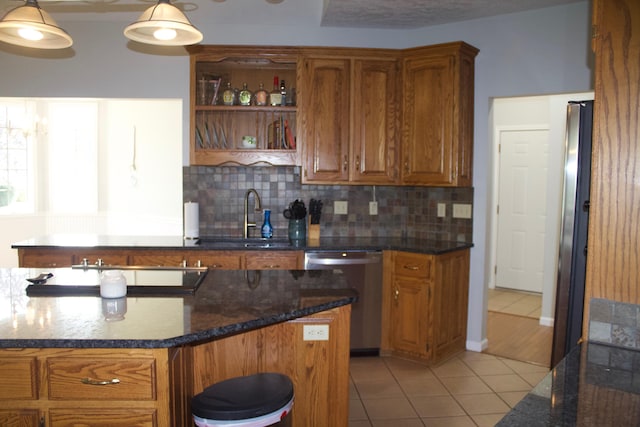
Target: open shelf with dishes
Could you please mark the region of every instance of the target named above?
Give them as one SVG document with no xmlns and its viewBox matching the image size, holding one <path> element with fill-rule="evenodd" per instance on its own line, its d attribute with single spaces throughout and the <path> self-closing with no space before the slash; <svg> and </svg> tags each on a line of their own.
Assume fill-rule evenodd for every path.
<svg viewBox="0 0 640 427">
<path fill-rule="evenodd" d="M 280 165 L 299 165 L 297 133 L 297 104 L 296 89 L 298 77 L 298 62 L 296 53 L 287 51 L 279 52 L 269 49 L 259 49 L 251 47 L 236 47 L 200 46 L 191 53 L 191 101 L 190 164 L 195 165 L 217 165 L 228 164 L 251 165 L 261 164 Z M 270 93 L 275 90 L 274 82 L 277 78 L 277 95 L 281 95 L 280 82 L 285 81 L 285 101 L 281 101 L 276 105 L 271 105 Z"/>
</svg>

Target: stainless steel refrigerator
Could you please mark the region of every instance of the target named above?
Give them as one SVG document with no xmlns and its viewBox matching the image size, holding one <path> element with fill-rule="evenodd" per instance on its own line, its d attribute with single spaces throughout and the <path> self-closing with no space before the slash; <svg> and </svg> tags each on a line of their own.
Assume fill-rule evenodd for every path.
<svg viewBox="0 0 640 427">
<path fill-rule="evenodd" d="M 582 316 L 583 318 L 589 212 L 592 137 L 593 101 L 578 101 L 567 104 L 567 128 L 565 146 L 565 162 L 561 230 L 559 250 L 553 342 L 552 346 L 551 367 L 555 366 L 577 344 L 582 334 Z"/>
</svg>

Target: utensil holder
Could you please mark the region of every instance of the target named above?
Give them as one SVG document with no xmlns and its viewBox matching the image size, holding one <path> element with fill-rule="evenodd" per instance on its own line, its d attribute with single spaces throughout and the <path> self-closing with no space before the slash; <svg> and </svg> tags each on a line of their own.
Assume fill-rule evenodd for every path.
<svg viewBox="0 0 640 427">
<path fill-rule="evenodd" d="M 288 232 L 289 239 L 293 241 L 302 240 L 306 239 L 306 219 L 289 219 Z"/>
<path fill-rule="evenodd" d="M 309 219 L 308 232 L 308 240 L 311 241 L 318 241 L 320 237 L 320 225 L 318 224 L 311 224 L 310 220 Z"/>
</svg>

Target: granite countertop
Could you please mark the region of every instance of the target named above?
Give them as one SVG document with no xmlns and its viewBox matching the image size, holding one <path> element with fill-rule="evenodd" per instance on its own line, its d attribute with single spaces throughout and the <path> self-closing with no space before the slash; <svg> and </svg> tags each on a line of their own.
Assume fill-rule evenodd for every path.
<svg viewBox="0 0 640 427">
<path fill-rule="evenodd" d="M 112 249 L 125 248 L 148 249 L 179 249 L 202 250 L 247 250 L 252 248 L 240 247 L 231 243 L 227 246 L 219 243 L 213 245 L 193 240 L 185 240 L 180 236 L 113 236 L 91 235 L 50 235 L 52 236 L 35 237 L 12 244 L 12 248 L 49 248 L 53 247 L 64 248 L 93 248 Z M 326 237 L 313 242 L 306 241 L 296 242 L 289 246 L 277 246 L 269 249 L 261 248 L 259 250 L 341 250 L 345 251 L 366 250 L 397 250 L 436 255 L 472 247 L 471 243 L 424 239 L 381 237 Z M 231 242 L 230 238 L 220 236 L 220 240 Z M 207 239 L 216 239 L 209 236 Z"/>
<path fill-rule="evenodd" d="M 358 294 L 349 288 L 341 273 L 329 270 L 317 271 L 246 271 L 242 270 L 224 271 L 209 271 L 193 295 L 131 296 L 115 299 L 104 299 L 98 296 L 27 296 L 27 278 L 36 277 L 44 269 L 7 268 L 0 270 L 0 348 L 64 347 L 75 348 L 162 348 L 209 340 L 309 315 L 354 302 Z M 72 269 L 48 269 L 56 276 L 68 274 Z"/>
<path fill-rule="evenodd" d="M 524 426 L 534 427 L 541 426 L 575 426 L 588 427 L 617 426 L 637 426 L 640 421 L 640 352 L 632 349 L 617 347 L 590 342 L 586 342 L 576 347 L 521 401 L 498 423 L 497 427 Z"/>
</svg>

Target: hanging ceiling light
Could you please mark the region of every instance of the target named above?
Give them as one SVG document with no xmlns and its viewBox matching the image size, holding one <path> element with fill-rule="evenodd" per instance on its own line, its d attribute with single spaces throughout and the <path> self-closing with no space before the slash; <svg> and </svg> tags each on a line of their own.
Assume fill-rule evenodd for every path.
<svg viewBox="0 0 640 427">
<path fill-rule="evenodd" d="M 72 37 L 61 28 L 57 24 L 49 14 L 40 8 L 36 0 L 27 0 L 25 5 L 10 10 L 0 21 L 0 40 L 7 43 L 26 47 L 46 49 L 60 49 L 70 47 L 73 43 Z"/>
<path fill-rule="evenodd" d="M 125 28 L 124 35 L 131 40 L 143 43 L 150 44 L 170 46 L 189 45 L 200 42 L 203 38 L 202 33 L 192 25 L 185 15 L 176 7 L 170 4 L 170 0 L 159 0 L 157 4 L 149 8 L 142 14 L 138 20 Z"/>
</svg>

